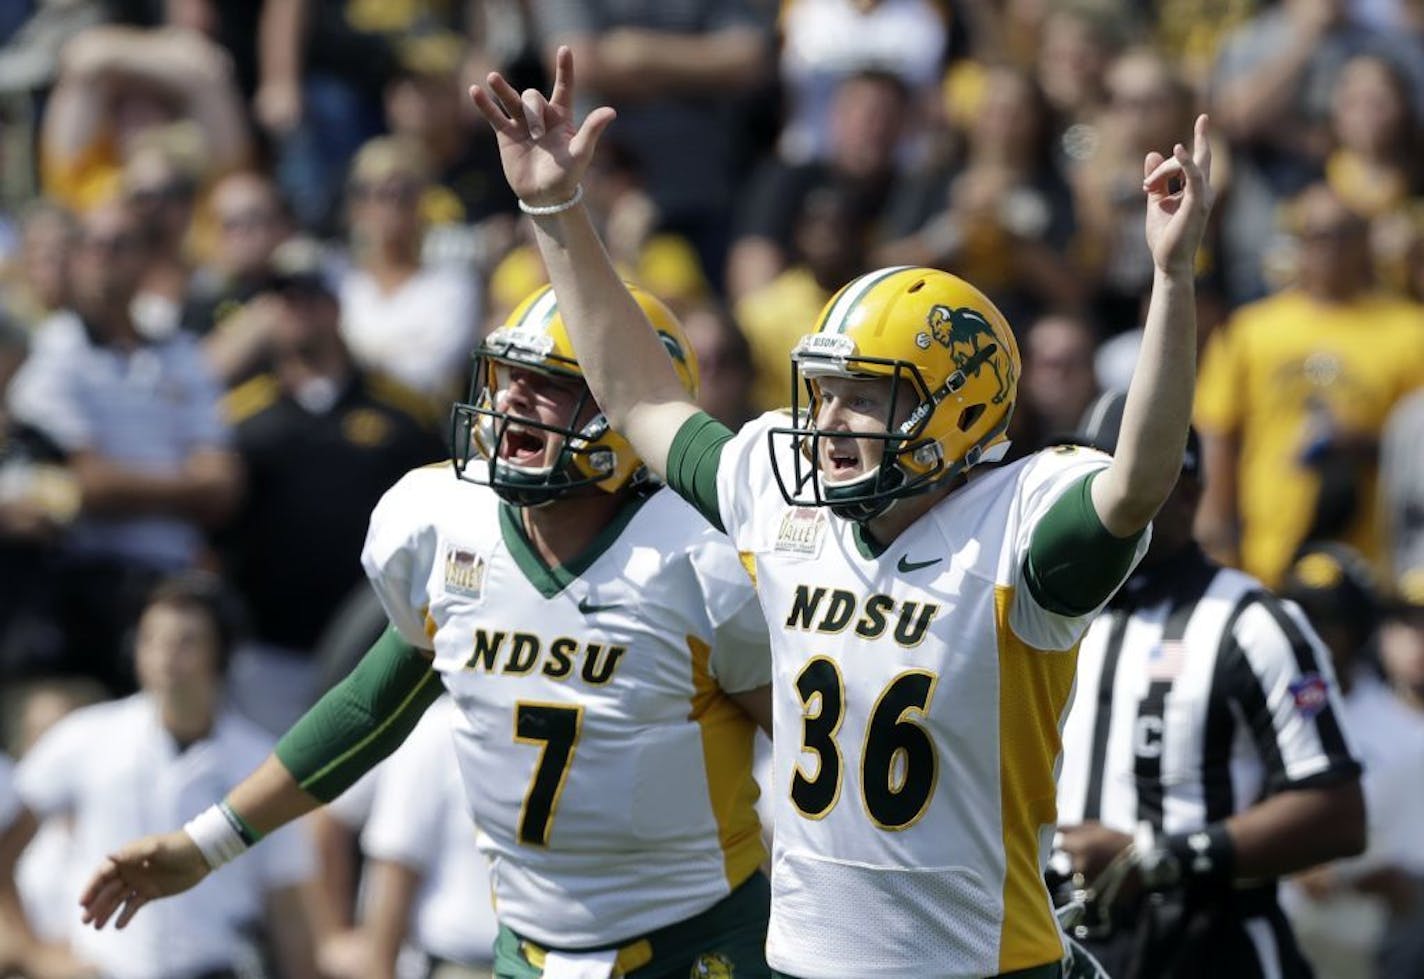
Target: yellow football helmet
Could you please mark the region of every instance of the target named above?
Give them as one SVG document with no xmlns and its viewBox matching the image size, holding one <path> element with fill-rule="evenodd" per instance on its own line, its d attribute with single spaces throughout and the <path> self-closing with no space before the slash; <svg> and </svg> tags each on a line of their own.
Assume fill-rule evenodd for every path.
<svg viewBox="0 0 1424 979">
<path fill-rule="evenodd" d="M 1021 358 L 1011 328 L 993 303 L 974 286 L 946 272 L 930 268 L 890 267 L 862 275 L 844 286 L 825 306 L 812 333 L 802 338 L 792 351 L 792 426 L 772 429 L 773 462 L 781 492 L 790 505 L 827 506 L 844 518 L 864 523 L 884 512 L 895 500 L 928 490 L 982 462 L 1000 460 L 1008 447 L 1006 432 L 1016 400 Z M 815 424 L 820 404 L 819 379 L 827 376 L 892 379 L 893 387 L 883 433 L 869 433 L 822 430 Z M 818 473 L 819 439 L 832 435 L 883 440 L 884 454 L 877 469 L 836 485 Z M 792 440 L 792 474 L 782 473 L 774 443 L 782 437 Z"/>
<path fill-rule="evenodd" d="M 505 500 L 516 506 L 541 506 L 577 490 L 590 489 L 612 494 L 648 480 L 648 471 L 628 441 L 609 426 L 601 409 L 580 425 L 579 420 L 593 401 L 585 386 L 562 426 L 511 415 L 500 406 L 500 392 L 511 366 L 562 378 L 584 379 L 551 287 L 545 285 L 526 298 L 512 313 L 504 325 L 490 333 L 476 350 L 468 400 L 453 405 L 451 441 L 454 464 L 458 477 L 493 488 Z M 656 297 L 630 284 L 629 289 L 661 339 L 689 396 L 696 397 L 699 376 L 693 350 L 674 314 Z M 500 444 L 509 436 L 511 425 L 526 433 L 531 429 L 562 438 L 562 447 L 551 466 L 519 466 L 501 457 Z"/>
</svg>

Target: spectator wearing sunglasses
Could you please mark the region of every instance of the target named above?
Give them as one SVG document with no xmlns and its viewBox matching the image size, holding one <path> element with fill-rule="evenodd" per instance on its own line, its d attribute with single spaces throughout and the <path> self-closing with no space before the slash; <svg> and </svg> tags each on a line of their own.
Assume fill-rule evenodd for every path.
<svg viewBox="0 0 1424 979">
<path fill-rule="evenodd" d="M 421 202 L 431 187 L 426 161 L 416 145 L 386 136 L 368 142 L 357 155 L 352 167 L 347 192 L 352 268 L 340 286 L 343 334 L 358 364 L 387 372 L 405 385 L 437 401 L 447 399 L 474 343 L 479 299 L 470 270 L 425 264 L 422 253 L 426 224 Z"/>
<path fill-rule="evenodd" d="M 143 336 L 131 311 L 148 261 L 138 214 L 128 202 L 117 198 L 84 215 L 69 269 L 71 307 L 48 320 L 35 334 L 28 359 L 11 382 L 8 397 L 11 416 L 58 446 L 79 486 L 81 510 L 61 541 L 55 616 L 65 635 L 63 661 L 45 666 L 94 675 L 119 692 L 133 689 L 123 639 L 148 591 L 163 574 L 193 566 L 201 555 L 204 528 L 221 523 L 237 499 L 241 482 L 239 461 L 228 449 L 228 433 L 219 413 L 218 392 L 192 338 L 181 332 L 162 339 Z"/>
</svg>

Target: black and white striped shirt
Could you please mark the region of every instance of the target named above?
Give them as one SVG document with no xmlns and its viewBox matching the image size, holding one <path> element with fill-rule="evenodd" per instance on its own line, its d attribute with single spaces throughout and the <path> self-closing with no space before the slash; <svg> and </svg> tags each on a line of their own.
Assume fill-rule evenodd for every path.
<svg viewBox="0 0 1424 979">
<path fill-rule="evenodd" d="M 1160 833 L 1188 832 L 1223 819 L 1280 790 L 1327 783 L 1359 773 L 1341 722 L 1340 695 L 1327 652 L 1297 607 L 1271 596 L 1255 578 L 1211 564 L 1194 548 L 1148 573 L 1135 576 L 1087 631 L 1080 648 L 1075 699 L 1063 732 L 1063 761 L 1058 790 L 1059 824 L 1066 826 L 1092 820 L 1129 834 L 1144 820 Z"/>
</svg>

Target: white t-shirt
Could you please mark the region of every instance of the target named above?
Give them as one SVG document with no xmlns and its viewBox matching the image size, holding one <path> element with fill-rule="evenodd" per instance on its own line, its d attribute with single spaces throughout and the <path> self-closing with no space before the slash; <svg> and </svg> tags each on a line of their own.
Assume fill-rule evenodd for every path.
<svg viewBox="0 0 1424 979">
<path fill-rule="evenodd" d="M 466 808 L 452 732 L 455 708 L 448 695 L 431 706 L 406 741 L 380 766 L 371 813 L 362 836 L 362 848 L 367 857 L 398 863 L 423 875 L 422 885 L 413 909 L 409 941 L 424 953 L 470 966 L 492 962 L 493 948 L 498 929 L 491 894 L 489 862 L 476 846 L 476 828 Z"/>
<path fill-rule="evenodd" d="M 598 539 L 576 574 L 547 568 L 524 536 L 519 516 L 490 490 L 457 480 L 448 465 L 413 470 L 386 494 L 373 513 L 362 562 L 392 621 L 408 642 L 434 651 L 434 664 L 456 704 L 455 747 L 482 851 L 488 855 L 500 921 L 541 944 L 578 949 L 606 946 L 691 917 L 709 908 L 752 874 L 763 858 L 752 773 L 754 722 L 726 695 L 765 685 L 771 677 L 764 622 L 748 577 L 726 540 L 676 494 L 664 489 L 625 509 Z"/>
<path fill-rule="evenodd" d="M 768 961 L 775 969 L 809 979 L 935 977 L 982 977 L 1056 961 L 1064 952 L 1042 874 L 1055 824 L 1055 776 L 1060 761 L 1059 732 L 1071 701 L 1077 645 L 1094 613 L 1069 618 L 1039 606 L 1023 578 L 1032 531 L 1065 490 L 1109 462 L 1101 452 L 1064 447 L 986 472 L 947 496 L 877 557 L 858 541 L 855 526 L 824 509 L 789 506 L 779 492 L 768 447 L 768 428 L 788 424 L 785 415 L 771 413 L 746 425 L 721 451 L 716 493 L 723 524 L 745 560 L 754 564 L 758 593 L 770 624 L 775 672 L 774 797 L 776 809 Z M 794 460 L 782 456 L 779 469 L 790 473 Z"/>
<path fill-rule="evenodd" d="M 366 368 L 382 372 L 420 393 L 441 396 L 448 394 L 452 383 L 466 373 L 475 341 L 480 297 L 474 276 L 456 269 L 436 266 L 423 269 L 392 293 L 385 293 L 369 274 L 354 268 L 341 283 L 342 333 L 357 362 Z"/>
<path fill-rule="evenodd" d="M 16 784 L 23 803 L 41 820 L 68 814 L 73 818 L 73 857 L 68 888 L 76 908 L 68 938 L 74 953 L 114 979 L 177 979 L 209 970 L 231 968 L 245 942 L 244 930 L 261 919 L 267 893 L 309 880 L 313 870 L 310 847 L 296 826 L 277 831 L 241 859 L 219 869 L 190 891 L 150 904 L 122 931 L 111 928 L 99 931 L 81 925 L 77 907 L 78 895 L 87 878 L 108 854 L 140 836 L 173 830 L 212 804 L 261 763 L 271 750 L 271 739 L 245 721 L 232 715 L 221 716 L 212 736 L 179 753 L 173 739 L 161 725 L 154 702 L 142 693 L 127 698 L 77 710 L 54 725 L 30 750 L 17 768 Z"/>
</svg>

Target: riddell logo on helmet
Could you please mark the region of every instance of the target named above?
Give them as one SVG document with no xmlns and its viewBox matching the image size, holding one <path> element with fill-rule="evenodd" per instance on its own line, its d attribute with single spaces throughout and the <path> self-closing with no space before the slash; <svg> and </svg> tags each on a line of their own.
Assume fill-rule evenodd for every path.
<svg viewBox="0 0 1424 979">
<path fill-rule="evenodd" d="M 1006 399 L 1015 380 L 1012 364 L 1005 357 L 995 356 L 1001 347 L 992 327 L 982 315 L 970 307 L 952 308 L 938 303 L 931 307 L 926 319 L 930 331 L 918 333 L 915 343 L 923 349 L 928 349 L 932 341 L 936 342 L 947 349 L 957 368 L 970 376 L 975 376 L 986 364 L 992 369 L 998 388 L 990 400 L 994 404 L 1000 404 Z"/>
</svg>

